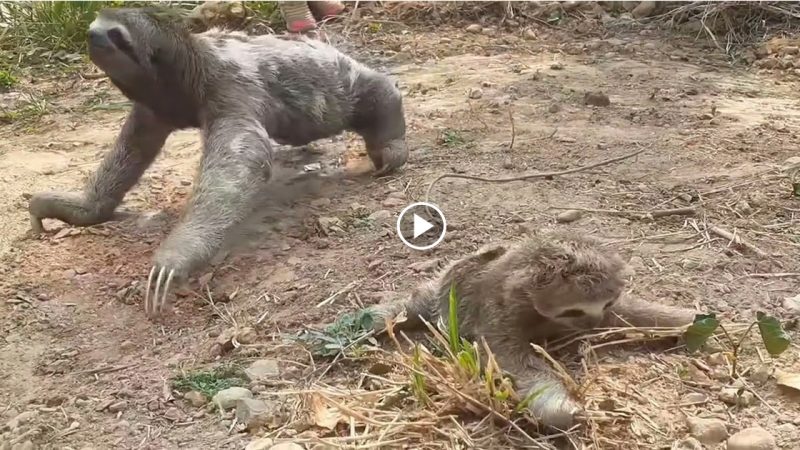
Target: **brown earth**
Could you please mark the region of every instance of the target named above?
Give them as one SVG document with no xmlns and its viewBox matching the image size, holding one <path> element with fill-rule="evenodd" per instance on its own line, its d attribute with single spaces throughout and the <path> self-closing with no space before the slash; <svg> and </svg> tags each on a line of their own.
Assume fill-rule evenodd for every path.
<svg viewBox="0 0 800 450">
<path fill-rule="evenodd" d="M 0 426 L 26 412 L 27 422 L 0 427 L 2 449 L 30 440 L 40 448 L 241 448 L 254 437 L 231 429 L 230 417 L 190 406 L 171 389 L 168 381 L 183 371 L 231 360 L 278 359 L 285 384 L 261 389 L 292 399 L 291 389 L 320 381 L 347 391 L 359 389 L 365 365 L 353 362 L 327 370 L 283 337 L 413 287 L 423 276 L 408 267 L 415 262 L 456 257 L 494 239 L 514 237 L 537 230 L 571 228 L 603 237 L 630 260 L 636 271 L 631 294 L 655 301 L 698 307 L 723 314 L 724 320 L 751 321 L 759 309 L 785 320 L 796 319 L 800 301 L 784 300 L 800 294 L 797 277 L 753 278 L 747 274 L 800 272 L 800 203 L 783 168 L 789 158 L 798 158 L 797 81 L 730 65 L 715 48 L 651 30 L 586 34 L 580 37 L 542 27 L 535 40 L 504 28 L 489 36 L 452 29 L 386 34 L 365 45 L 399 79 L 405 98 L 411 159 L 402 174 L 380 180 L 352 174 L 368 167 L 359 140 L 352 136 L 316 143 L 310 151 L 285 149 L 274 195 L 264 203 L 265 217 L 254 223 L 241 246 L 216 263 L 210 283 L 213 308 L 195 279 L 164 323 L 152 323 L 143 316 L 141 294 L 152 253 L 174 223 L 189 194 L 200 151 L 197 131 L 172 135 L 161 157 L 126 199 L 127 208 L 165 213 L 80 230 L 47 221 L 48 236 L 28 239 L 27 194 L 46 189 L 77 190 L 116 136 L 126 109 L 112 106 L 124 100 L 105 80 L 48 79 L 26 87 L 48 92 L 51 112 L 36 121 L 0 126 L 0 209 L 3 215 L 0 248 L 3 254 L 0 373 Z M 748 407 L 732 407 L 719 400 L 718 356 L 689 357 L 683 349 L 645 352 L 637 345 L 605 350 L 588 358 L 590 373 L 597 375 L 589 397 L 595 405 L 611 398 L 620 413 L 616 420 L 600 422 L 584 448 L 665 448 L 688 435 L 684 414 L 721 418 L 731 434 L 750 425 L 769 429 L 783 450 L 800 447 L 800 402 L 772 380 L 752 387 L 759 399 Z M 443 243 L 430 252 L 407 249 L 394 234 L 394 217 L 408 202 L 423 200 L 428 182 L 447 171 L 485 176 L 509 176 L 576 167 L 632 152 L 647 145 L 645 153 L 621 163 L 554 179 L 497 184 L 445 180 L 435 188 L 431 199 L 445 211 L 450 230 Z M 741 366 L 754 372 L 762 361 L 789 371 L 800 372 L 797 344 L 772 361 L 752 335 Z M 212 352 L 215 337 L 229 328 L 255 327 L 257 341 L 222 357 Z M 606 210 L 638 211 L 689 206 L 703 206 L 703 215 L 642 219 L 609 214 Z M 706 230 L 712 225 L 734 232 L 769 255 L 765 259 Z M 287 179 L 315 159 L 327 174 L 350 168 L 344 177 Z M 288 425 L 268 434 L 277 440 L 308 438 L 321 434 Z M 557 223 L 558 208 L 592 208 L 574 223 Z M 455 434 L 426 444 L 429 448 L 464 448 L 467 443 Z M 586 91 L 606 93 L 610 106 L 584 105 Z M 371 225 L 362 219 L 377 210 L 389 210 L 393 218 Z M 707 403 L 686 406 L 681 398 L 692 392 L 708 393 Z M 319 218 L 338 218 L 341 231 L 322 232 Z M 323 307 L 315 306 L 343 288 L 345 292 Z M 709 373 L 686 381 L 696 366 Z M 359 441 L 363 446 L 379 442 L 378 437 Z M 108 404 L 125 401 L 111 413 Z"/>
</svg>

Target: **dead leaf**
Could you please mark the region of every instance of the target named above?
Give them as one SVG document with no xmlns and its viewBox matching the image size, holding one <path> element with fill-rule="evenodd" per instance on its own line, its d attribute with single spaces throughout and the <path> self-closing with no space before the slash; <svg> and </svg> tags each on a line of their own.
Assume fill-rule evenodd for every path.
<svg viewBox="0 0 800 450">
<path fill-rule="evenodd" d="M 778 385 L 790 388 L 800 392 L 800 374 L 776 370 L 775 375 Z"/>
<path fill-rule="evenodd" d="M 314 425 L 331 430 L 333 430 L 339 422 L 343 420 L 342 414 L 338 410 L 328 406 L 324 398 L 317 394 L 311 394 L 311 395 L 308 401 L 308 406 L 310 410 L 311 418 Z"/>
</svg>

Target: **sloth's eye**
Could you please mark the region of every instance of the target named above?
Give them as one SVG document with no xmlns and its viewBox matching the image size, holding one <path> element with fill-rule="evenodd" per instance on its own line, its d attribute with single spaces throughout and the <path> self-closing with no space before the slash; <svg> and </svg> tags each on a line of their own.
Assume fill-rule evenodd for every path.
<svg viewBox="0 0 800 450">
<path fill-rule="evenodd" d="M 568 309 L 559 314 L 558 313 L 558 317 L 569 318 L 576 318 L 585 315 L 585 312 L 581 310 L 577 309 Z"/>
</svg>

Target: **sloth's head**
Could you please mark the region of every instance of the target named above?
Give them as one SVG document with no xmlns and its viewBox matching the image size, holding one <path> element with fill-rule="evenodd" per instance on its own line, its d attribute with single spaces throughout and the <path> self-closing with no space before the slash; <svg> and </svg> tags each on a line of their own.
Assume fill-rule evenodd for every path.
<svg viewBox="0 0 800 450">
<path fill-rule="evenodd" d="M 526 252 L 525 273 L 516 274 L 518 286 L 532 302 L 537 312 L 544 317 L 571 329 L 590 329 L 598 326 L 609 308 L 617 302 L 625 287 L 626 264 L 616 253 L 602 249 L 596 240 L 585 236 L 560 234 L 554 234 L 545 239 L 530 243 Z"/>
<path fill-rule="evenodd" d="M 155 83 L 158 79 L 158 74 L 181 62 L 183 58 L 176 59 L 184 49 L 190 34 L 184 17 L 176 10 L 157 7 L 147 8 L 110 8 L 101 10 L 96 18 L 90 25 L 88 35 L 89 54 L 92 61 L 116 83 L 132 88 L 142 88 L 141 83 Z"/>
</svg>

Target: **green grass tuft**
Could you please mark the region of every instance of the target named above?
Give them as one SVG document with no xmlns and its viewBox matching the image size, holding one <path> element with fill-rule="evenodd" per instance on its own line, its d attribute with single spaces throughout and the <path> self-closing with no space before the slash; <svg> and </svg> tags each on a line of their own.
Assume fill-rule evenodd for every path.
<svg viewBox="0 0 800 450">
<path fill-rule="evenodd" d="M 181 375 L 173 379 L 172 384 L 175 389 L 181 392 L 196 391 L 203 393 L 206 397 L 210 399 L 218 392 L 225 389 L 236 386 L 243 386 L 247 384 L 243 371 L 240 367 L 232 365 L 225 365 L 213 369 L 209 371 L 199 371 Z"/>
</svg>

